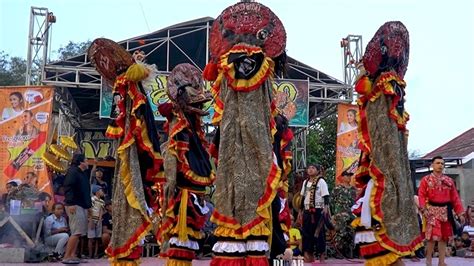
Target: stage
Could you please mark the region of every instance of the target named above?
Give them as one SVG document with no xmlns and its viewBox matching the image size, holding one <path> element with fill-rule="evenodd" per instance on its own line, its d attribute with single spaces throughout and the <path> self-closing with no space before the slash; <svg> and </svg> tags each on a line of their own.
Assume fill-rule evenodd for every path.
<svg viewBox="0 0 474 266">
<path fill-rule="evenodd" d="M 467 258 L 449 257 L 446 261 L 449 266 L 463 266 L 474 265 L 474 258 Z M 328 259 L 324 265 L 350 266 L 357 265 L 363 265 L 363 261 L 358 259 L 350 260 L 346 260 Z M 160 266 L 164 265 L 165 260 L 157 258 L 143 258 L 141 265 L 146 266 Z M 82 265 L 93 266 L 103 266 L 110 265 L 106 259 L 99 259 L 97 260 L 88 260 L 87 263 L 83 263 Z M 404 259 L 405 265 L 416 266 L 426 266 L 425 259 L 418 262 L 414 262 L 408 259 Z M 193 266 L 205 266 L 209 265 L 210 260 L 202 259 L 204 260 L 197 260 L 193 261 Z M 63 265 L 59 262 L 54 263 L 37 263 L 34 265 Z M 8 264 L 0 263 L 0 265 L 32 265 L 27 263 L 14 263 Z M 304 266 L 315 265 L 323 265 L 318 263 L 305 263 Z M 436 257 L 433 261 L 432 265 L 438 265 L 438 260 Z"/>
</svg>

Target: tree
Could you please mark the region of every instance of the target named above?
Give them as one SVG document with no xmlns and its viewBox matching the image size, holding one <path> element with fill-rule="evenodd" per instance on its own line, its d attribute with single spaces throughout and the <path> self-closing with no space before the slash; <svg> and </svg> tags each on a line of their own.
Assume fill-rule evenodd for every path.
<svg viewBox="0 0 474 266">
<path fill-rule="evenodd" d="M 88 40 L 84 42 L 82 42 L 76 43 L 71 41 L 64 47 L 62 47 L 58 49 L 59 57 L 60 60 L 65 60 L 72 57 L 86 53 L 92 41 Z"/>
<path fill-rule="evenodd" d="M 22 58 L 18 57 L 11 57 L 7 54 L 0 50 L 0 86 L 5 86 L 24 85 L 26 80 L 26 60 Z"/>
<path fill-rule="evenodd" d="M 26 80 L 26 72 L 27 64 L 26 60 L 20 57 L 11 57 L 3 51 L 0 51 L 0 86 L 7 86 L 24 85 Z M 92 41 L 88 41 L 77 43 L 71 41 L 64 47 L 59 48 L 58 52 L 60 61 L 65 59 L 86 53 Z M 41 61 L 35 62 L 33 67 L 38 67 L 42 65 Z"/>
<path fill-rule="evenodd" d="M 306 148 L 307 152 L 307 163 L 318 163 L 322 165 L 326 171 L 325 172 L 325 177 L 329 187 L 330 192 L 335 184 L 335 177 L 336 145 L 337 123 L 337 117 L 335 113 L 326 117 L 322 118 L 315 124 L 309 127 L 309 132 L 307 136 L 307 144 Z"/>
</svg>

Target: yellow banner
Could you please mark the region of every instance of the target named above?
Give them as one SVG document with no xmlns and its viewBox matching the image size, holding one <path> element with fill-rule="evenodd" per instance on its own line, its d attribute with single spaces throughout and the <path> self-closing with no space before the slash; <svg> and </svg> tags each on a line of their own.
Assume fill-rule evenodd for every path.
<svg viewBox="0 0 474 266">
<path fill-rule="evenodd" d="M 15 181 L 19 184 L 28 184 L 35 187 L 41 192 L 46 192 L 52 195 L 52 185 L 46 166 L 40 156 L 45 152 L 48 133 L 50 125 L 54 91 L 53 87 L 34 86 L 24 87 L 0 87 L 0 110 L 1 114 L 0 121 L 0 173 L 2 177 L 0 181 L 0 193 L 6 193 L 6 182 Z"/>
<path fill-rule="evenodd" d="M 356 120 L 358 108 L 356 105 L 344 104 L 338 104 L 338 111 L 337 142 L 336 159 L 336 185 L 353 185 L 353 177 L 357 169 L 359 157 L 361 152 L 358 146 L 358 137 L 357 122 Z"/>
</svg>

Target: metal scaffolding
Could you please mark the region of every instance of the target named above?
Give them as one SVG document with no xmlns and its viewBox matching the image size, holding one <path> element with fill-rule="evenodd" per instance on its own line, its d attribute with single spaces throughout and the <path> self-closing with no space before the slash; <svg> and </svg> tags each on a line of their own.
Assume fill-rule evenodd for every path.
<svg viewBox="0 0 474 266">
<path fill-rule="evenodd" d="M 30 21 L 28 41 L 27 64 L 25 85 L 35 85 L 40 84 L 45 63 L 48 63 L 48 53 L 50 32 L 52 24 L 56 22 L 56 18 L 51 11 L 50 13 L 47 8 L 31 7 L 30 16 Z"/>
<path fill-rule="evenodd" d="M 353 86 L 356 80 L 356 78 L 359 72 L 357 65 L 361 60 L 363 55 L 362 36 L 360 35 L 349 35 L 341 40 L 341 47 L 343 50 L 344 77 L 344 83 Z"/>
<path fill-rule="evenodd" d="M 211 26 L 214 19 L 210 17 L 206 17 L 171 26 L 151 33 L 119 42 L 124 48 L 132 53 L 136 50 L 144 51 L 148 62 L 157 64 L 158 70 L 169 72 L 179 63 L 191 63 L 202 71 L 209 60 L 209 35 Z M 335 110 L 334 105 L 342 102 L 351 103 L 353 98 L 353 90 L 351 84 L 347 84 L 316 69 L 288 56 L 288 78 L 309 80 L 309 113 L 310 123 L 316 123 L 318 116 Z M 100 76 L 91 65 L 87 56 L 83 54 L 63 61 L 56 62 L 46 65 L 42 81 L 46 84 L 59 87 L 70 92 L 74 96 L 89 97 L 88 92 L 93 98 L 93 92 L 101 89 L 101 80 Z M 293 141 L 294 171 L 301 172 L 306 168 L 306 144 L 307 128 L 294 128 L 295 140 Z M 91 104 L 89 99 L 87 105 Z"/>
</svg>

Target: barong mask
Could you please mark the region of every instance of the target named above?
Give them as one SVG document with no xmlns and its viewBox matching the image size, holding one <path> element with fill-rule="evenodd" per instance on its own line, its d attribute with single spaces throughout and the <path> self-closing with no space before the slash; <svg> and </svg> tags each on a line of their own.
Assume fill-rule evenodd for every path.
<svg viewBox="0 0 474 266">
<path fill-rule="evenodd" d="M 286 32 L 279 18 L 267 7 L 258 3 L 241 2 L 225 9 L 219 17 L 215 20 L 211 29 L 210 44 L 211 61 L 217 63 L 219 58 L 230 51 L 230 53 L 227 58 L 227 64 L 233 63 L 236 79 L 250 79 L 257 73 L 265 57 L 273 58 L 282 57 L 282 63 L 276 65 L 276 72 L 280 72 L 280 68 L 284 63 L 284 54 L 286 42 Z M 251 52 L 246 48 L 252 48 Z"/>
<path fill-rule="evenodd" d="M 390 21 L 392 22 L 387 22 L 379 28 L 367 46 L 366 51 L 362 59 L 363 69 L 366 73 L 365 74 L 370 80 L 376 79 L 382 72 L 394 72 L 401 79 L 403 79 L 407 69 L 409 58 L 409 36 L 408 31 L 404 25 L 398 21 Z M 404 108 L 404 89 L 399 86 L 395 81 L 391 82 L 394 87 L 396 93 L 399 97 L 396 108 L 399 114 L 403 116 Z"/>
<path fill-rule="evenodd" d="M 204 103 L 205 103 L 213 99 L 209 91 L 205 90 L 204 84 L 199 70 L 195 67 L 187 63 L 183 63 L 176 66 L 172 71 L 168 78 L 167 91 L 169 98 L 173 103 L 175 107 L 187 113 L 192 113 L 203 116 L 208 114 L 208 112 L 202 110 Z"/>
<path fill-rule="evenodd" d="M 403 79 L 407 69 L 409 58 L 409 42 L 408 31 L 402 22 L 396 21 L 391 21 L 393 22 L 388 22 L 381 26 L 368 44 L 362 60 L 363 60 L 364 67 L 368 74 L 372 78 L 377 77 L 380 73 L 392 70 L 396 72 L 401 79 Z"/>
</svg>

